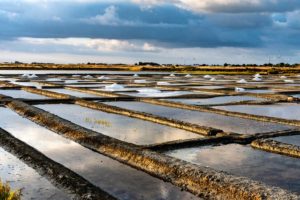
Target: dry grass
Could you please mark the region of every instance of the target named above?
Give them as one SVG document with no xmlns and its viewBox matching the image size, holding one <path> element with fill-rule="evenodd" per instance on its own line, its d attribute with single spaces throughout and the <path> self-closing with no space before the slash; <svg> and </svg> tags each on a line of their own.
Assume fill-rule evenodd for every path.
<svg viewBox="0 0 300 200">
<path fill-rule="evenodd" d="M 85 118 L 85 122 L 94 124 L 101 125 L 105 127 L 110 127 L 112 126 L 111 122 L 110 122 L 106 120 L 97 119 Z"/>
<path fill-rule="evenodd" d="M 20 190 L 14 191 L 12 191 L 8 183 L 3 183 L 0 179 L 0 200 L 20 200 L 21 198 L 21 194 Z"/>
</svg>

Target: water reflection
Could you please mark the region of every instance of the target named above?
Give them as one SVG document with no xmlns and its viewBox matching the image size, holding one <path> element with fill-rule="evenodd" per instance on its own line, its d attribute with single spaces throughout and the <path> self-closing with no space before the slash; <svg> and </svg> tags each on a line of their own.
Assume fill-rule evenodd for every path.
<svg viewBox="0 0 300 200">
<path fill-rule="evenodd" d="M 21 90 L 0 90 L 0 94 L 8 96 L 15 98 L 33 99 L 47 99 L 49 98 L 44 96 L 31 93 Z"/>
<path fill-rule="evenodd" d="M 50 91 L 64 94 L 73 96 L 81 98 L 90 97 L 102 97 L 99 95 L 95 95 L 82 92 L 75 91 L 71 90 L 63 89 L 44 89 Z"/>
<path fill-rule="evenodd" d="M 266 132 L 282 130 L 293 128 L 291 126 L 279 125 L 279 124 L 264 122 L 259 122 L 254 120 L 250 120 L 232 117 L 215 114 L 179 109 L 162 106 L 155 105 L 139 102 L 109 102 L 106 104 L 118 106 L 124 108 L 150 113 L 161 116 L 168 117 L 197 124 L 221 129 L 225 131 L 238 133 L 245 134 L 251 134 L 261 132 Z"/>
<path fill-rule="evenodd" d="M 37 107 L 41 108 L 54 114 L 71 121 L 79 125 L 110 136 L 118 139 L 132 143 L 139 144 L 150 144 L 169 141 L 173 140 L 194 138 L 198 138 L 202 136 L 186 131 L 150 122 L 114 114 L 111 114 L 95 110 L 90 109 L 75 105 L 58 104 L 56 105 L 38 105 Z"/>
<path fill-rule="evenodd" d="M 42 177 L 33 169 L 29 167 L 14 156 L 4 150 L 0 147 L 0 176 L 2 181 L 5 182 L 7 181 L 13 189 L 22 189 L 22 199 L 51 199 L 55 200 L 59 199 L 61 200 L 70 199 L 64 193 L 53 186 L 51 184 L 49 181 Z"/>
<path fill-rule="evenodd" d="M 72 141 L 66 139 L 44 128 L 37 125 L 30 121 L 19 116 L 11 111 L 4 108 L 0 108 L 1 116 L 4 116 L 6 120 L 0 120 L 0 126 L 11 133 L 15 136 L 37 149 L 55 161 L 60 163 L 79 174 L 90 181 L 94 184 L 102 188 L 111 194 L 121 199 L 173 199 L 197 199 L 196 197 L 186 192 L 181 192 L 179 188 L 148 175 L 147 174 L 122 164 L 116 161 L 87 149 Z"/>
<path fill-rule="evenodd" d="M 273 140 L 289 144 L 291 144 L 295 145 L 300 146 L 300 135 L 297 135 L 293 136 L 288 136 L 280 137 L 272 138 Z"/>
<path fill-rule="evenodd" d="M 155 91 L 150 91 L 152 89 L 149 89 L 149 91 L 145 91 L 147 89 L 143 88 L 146 89 L 142 92 L 131 92 L 129 93 L 123 92 L 119 94 L 123 94 L 136 97 L 164 97 L 177 96 L 190 94 L 194 94 L 196 93 L 185 91 L 163 91 L 159 92 Z"/>
<path fill-rule="evenodd" d="M 270 185 L 281 187 L 300 194 L 300 160 L 296 158 L 292 158 L 285 156 L 270 153 L 253 149 L 250 147 L 237 144 L 228 144 L 230 145 L 216 146 L 208 146 L 200 148 L 190 148 L 166 152 L 165 154 L 178 158 L 203 166 L 208 166 L 218 170 L 222 170 L 239 176 L 243 176 L 266 183 Z"/>
<path fill-rule="evenodd" d="M 246 113 L 251 114 L 266 116 L 281 118 L 290 119 L 300 120 L 300 106 L 297 104 L 275 104 L 273 105 L 266 105 L 262 106 L 256 105 L 243 105 L 231 106 L 217 107 L 220 109 L 231 111 Z"/>
<path fill-rule="evenodd" d="M 221 97 L 217 97 L 205 99 L 167 99 L 170 101 L 180 102 L 182 103 L 196 105 L 206 105 L 211 104 L 209 105 L 217 104 L 221 104 L 237 102 L 244 101 L 261 101 L 265 99 L 245 96 L 223 96 Z"/>
</svg>

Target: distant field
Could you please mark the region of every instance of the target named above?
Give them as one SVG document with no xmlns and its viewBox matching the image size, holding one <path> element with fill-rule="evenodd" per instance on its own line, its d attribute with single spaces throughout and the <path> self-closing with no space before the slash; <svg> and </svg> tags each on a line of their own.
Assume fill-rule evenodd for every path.
<svg viewBox="0 0 300 200">
<path fill-rule="evenodd" d="M 7 70 L 43 70 L 93 70 L 126 71 L 163 71 L 170 72 L 168 71 L 177 72 L 181 72 L 195 74 L 247 74 L 251 74 L 257 72 L 264 74 L 271 74 L 294 73 L 300 73 L 300 65 L 283 67 L 275 66 L 221 66 L 173 66 L 169 65 L 167 66 L 154 66 L 146 65 L 148 66 L 130 65 L 126 65 L 116 64 L 112 65 L 100 64 L 0 64 L 0 69 Z"/>
</svg>

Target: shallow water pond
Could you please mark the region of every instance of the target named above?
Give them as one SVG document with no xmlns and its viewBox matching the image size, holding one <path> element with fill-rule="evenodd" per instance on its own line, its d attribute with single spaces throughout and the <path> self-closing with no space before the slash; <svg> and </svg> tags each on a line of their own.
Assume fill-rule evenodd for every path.
<svg viewBox="0 0 300 200">
<path fill-rule="evenodd" d="M 8 182 L 13 190 L 21 189 L 22 195 L 22 199 L 48 199 L 57 200 L 57 199 L 61 200 L 70 199 L 66 194 L 55 187 L 46 179 L 42 177 L 33 169 L 25 164 L 16 157 L 6 151 L 0 147 L 0 176 L 2 182 Z"/>
<path fill-rule="evenodd" d="M 194 148 L 189 148 L 164 152 L 168 155 L 178 158 L 203 166 L 207 166 L 215 169 L 225 171 L 235 175 L 247 177 L 274 186 L 281 187 L 300 194 L 300 159 L 275 154 L 253 149 L 249 146 L 245 146 L 237 144 L 228 144 L 230 145 L 214 146 L 209 146 Z"/>
<path fill-rule="evenodd" d="M 274 117 L 288 119 L 300 120 L 300 105 L 298 104 L 286 103 L 288 104 L 282 104 L 266 105 L 260 106 L 262 105 L 241 105 L 227 106 L 218 107 L 216 108 L 221 109 L 229 111 L 239 112 L 264 116 Z"/>
<path fill-rule="evenodd" d="M 228 132 L 232 132 L 244 134 L 252 134 L 262 132 L 266 132 L 282 130 L 293 128 L 291 126 L 279 125 L 279 124 L 264 122 L 260 122 L 253 120 L 243 119 L 239 118 L 220 115 L 212 113 L 207 113 L 203 112 L 193 111 L 162 106 L 145 103 L 139 102 L 106 102 L 106 104 L 112 105 L 128 109 L 145 112 L 161 116 L 172 118 L 179 120 L 197 124 L 210 127 L 221 129 Z"/>
<path fill-rule="evenodd" d="M 39 89 L 43 86 L 42 85 L 36 82 L 11 82 L 14 84 L 24 86 L 31 86 L 35 87 Z"/>
<path fill-rule="evenodd" d="M 31 93 L 26 91 L 20 90 L 0 90 L 0 94 L 8 96 L 15 98 L 33 99 L 49 99 L 49 97 L 44 97 L 46 96 Z"/>
<path fill-rule="evenodd" d="M 46 89 L 46 90 L 59 93 L 65 94 L 81 98 L 90 97 L 97 97 L 101 98 L 101 96 L 99 95 L 95 95 L 82 92 L 75 91 L 66 89 Z"/>
<path fill-rule="evenodd" d="M 138 92 L 123 92 L 119 94 L 123 94 L 136 97 L 165 97 L 178 96 L 190 94 L 195 94 L 195 93 L 187 91 L 162 91 L 155 89 L 143 89 L 142 91 Z"/>
<path fill-rule="evenodd" d="M 264 99 L 252 97 L 244 96 L 223 96 L 221 97 L 216 97 L 205 99 L 168 99 L 168 101 L 172 101 L 179 102 L 187 104 L 198 105 L 208 105 L 221 104 L 238 102 L 243 101 L 263 101 Z"/>
<path fill-rule="evenodd" d="M 64 138 L 53 132 L 17 115 L 13 112 L 4 108 L 0 108 L 1 116 L 4 116 L 6 120 L 0 120 L 0 126 L 21 140 L 32 146 L 53 160 L 62 164 L 66 167 L 77 173 L 104 190 L 122 200 L 139 199 L 152 199 L 156 200 L 167 199 L 173 199 L 177 200 L 186 199 L 199 199 L 189 193 L 183 192 L 178 188 L 170 184 L 153 177 L 141 171 L 134 169 L 102 155 L 85 148 L 78 144 L 70 140 Z"/>
<path fill-rule="evenodd" d="M 127 142 L 138 144 L 150 144 L 170 141 L 174 140 L 194 138 L 199 138 L 203 136 L 201 136 L 187 131 L 158 124 L 142 120 L 132 118 L 120 115 L 107 113 L 83 107 L 77 105 L 61 104 L 55 105 L 38 105 L 37 107 L 52 113 L 68 120 L 74 123 L 84 127 L 104 134 Z"/>
<path fill-rule="evenodd" d="M 293 136 L 286 136 L 271 138 L 272 139 L 276 141 L 283 142 L 283 143 L 292 144 L 298 146 L 300 146 L 300 135 L 295 135 Z"/>
</svg>

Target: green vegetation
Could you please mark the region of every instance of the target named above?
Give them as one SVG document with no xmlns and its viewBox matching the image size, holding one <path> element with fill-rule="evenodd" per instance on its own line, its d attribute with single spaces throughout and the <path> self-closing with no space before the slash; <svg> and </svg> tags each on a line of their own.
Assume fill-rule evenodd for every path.
<svg viewBox="0 0 300 200">
<path fill-rule="evenodd" d="M 20 195 L 21 197 L 21 193 L 18 189 L 18 191 L 12 191 L 8 183 L 2 183 L 1 179 L 0 182 L 0 200 L 19 200 L 21 199 Z"/>
<path fill-rule="evenodd" d="M 91 123 L 104 126 L 105 127 L 110 127 L 112 126 L 111 122 L 107 121 L 108 120 L 93 119 L 89 118 L 85 118 L 85 122 L 90 123 Z"/>
</svg>

